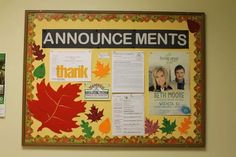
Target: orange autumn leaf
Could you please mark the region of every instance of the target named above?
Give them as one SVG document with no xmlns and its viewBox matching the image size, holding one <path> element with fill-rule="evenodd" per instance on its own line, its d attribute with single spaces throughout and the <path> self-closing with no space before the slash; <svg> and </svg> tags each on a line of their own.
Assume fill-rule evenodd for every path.
<svg viewBox="0 0 236 157">
<path fill-rule="evenodd" d="M 191 117 L 187 117 L 189 118 L 184 118 L 184 120 L 185 121 L 181 122 L 181 126 L 177 128 L 179 129 L 177 130 L 179 130 L 181 134 L 187 134 L 188 129 L 190 128 L 190 124 L 193 123 L 191 121 Z"/>
<path fill-rule="evenodd" d="M 106 134 L 110 132 L 111 128 L 111 124 L 109 118 L 105 119 L 99 126 L 99 131 L 103 133 L 104 134 Z"/>
<path fill-rule="evenodd" d="M 101 77 L 99 78 L 105 77 L 108 73 L 109 75 L 110 69 L 109 64 L 105 65 L 102 63 L 98 61 L 97 60 L 96 68 L 97 69 L 92 72 L 97 76 L 95 77 Z"/>
</svg>

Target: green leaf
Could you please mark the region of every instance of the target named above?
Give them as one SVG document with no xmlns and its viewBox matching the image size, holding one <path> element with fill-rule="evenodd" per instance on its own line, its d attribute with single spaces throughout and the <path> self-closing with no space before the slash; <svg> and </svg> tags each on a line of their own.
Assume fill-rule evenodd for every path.
<svg viewBox="0 0 236 157">
<path fill-rule="evenodd" d="M 93 127 L 89 126 L 89 123 L 84 121 L 83 119 L 81 122 L 83 124 L 79 125 L 81 126 L 82 129 L 83 127 L 82 132 L 86 134 L 83 135 L 87 138 L 91 138 L 93 136 L 94 132 L 93 130 L 92 132 L 92 128 Z"/>
<path fill-rule="evenodd" d="M 34 71 L 33 74 L 37 79 L 40 78 L 44 78 L 45 76 L 45 64 L 43 63 L 37 67 Z"/>
<path fill-rule="evenodd" d="M 176 119 L 174 122 L 170 122 L 170 120 L 168 120 L 168 119 L 164 117 L 163 122 L 162 123 L 163 127 L 159 129 L 163 132 L 161 133 L 166 133 L 167 135 L 173 133 L 175 131 L 176 125 Z"/>
</svg>

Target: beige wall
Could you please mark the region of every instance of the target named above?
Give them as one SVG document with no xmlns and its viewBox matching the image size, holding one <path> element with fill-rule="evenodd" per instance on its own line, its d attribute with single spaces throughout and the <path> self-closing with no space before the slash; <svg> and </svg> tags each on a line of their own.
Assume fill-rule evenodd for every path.
<svg viewBox="0 0 236 157">
<path fill-rule="evenodd" d="M 113 157 L 126 156 L 149 157 L 153 156 L 174 157 L 232 157 L 236 155 L 236 119 L 234 114 L 236 113 L 236 95 L 234 90 L 236 87 L 236 66 L 235 62 L 236 54 L 236 1 L 234 0 L 133 0 L 0 0 L 0 51 L 7 51 L 7 69 L 6 78 L 7 82 L 6 95 L 6 110 L 7 108 L 6 118 L 0 120 L 0 156 L 5 157 L 9 156 L 16 157 L 80 157 L 84 156 L 88 157 L 97 156 Z M 152 11 L 173 11 L 202 12 L 206 12 L 206 85 L 207 83 L 206 96 L 207 122 L 206 145 L 206 149 L 191 149 L 185 148 L 181 149 L 175 148 L 159 148 L 154 149 L 148 148 L 94 148 L 37 148 L 21 147 L 21 140 L 22 94 L 23 60 L 24 32 L 24 10 L 36 10 L 50 10 L 119 10 Z"/>
</svg>

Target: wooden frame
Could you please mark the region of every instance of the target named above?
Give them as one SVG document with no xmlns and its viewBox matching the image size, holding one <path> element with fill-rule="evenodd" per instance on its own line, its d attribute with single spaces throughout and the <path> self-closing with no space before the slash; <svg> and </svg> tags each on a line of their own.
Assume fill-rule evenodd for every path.
<svg viewBox="0 0 236 157">
<path fill-rule="evenodd" d="M 204 13 L 166 12 L 137 12 L 99 11 L 34 11 L 25 11 L 24 72 L 23 94 L 22 141 L 22 146 L 136 146 L 147 147 L 151 146 L 160 147 L 205 147 L 205 141 L 205 19 Z M 144 71 L 144 79 L 143 92 L 124 91 L 116 90 L 111 92 L 111 86 L 116 86 L 112 77 L 114 69 L 113 60 L 115 56 L 113 52 L 137 52 L 142 55 Z M 116 130 L 114 126 L 126 128 L 125 124 L 121 125 L 115 123 L 114 107 L 116 94 L 126 94 L 131 97 L 136 94 L 140 94 L 143 100 L 143 119 L 139 116 L 143 125 L 137 134 L 127 134 L 123 131 Z M 69 79 L 69 69 L 62 67 L 61 72 L 67 73 L 62 80 L 58 79 L 53 80 L 53 69 L 54 64 L 66 64 L 65 57 L 73 58 L 71 50 L 80 51 L 85 55 L 81 64 L 85 66 L 89 62 L 88 79 Z M 152 92 L 156 98 L 157 85 L 152 89 L 147 87 L 153 85 L 151 79 L 153 57 L 158 60 L 158 64 L 167 68 L 167 62 L 164 58 L 167 54 L 180 61 L 168 62 L 169 70 L 168 79 L 169 77 L 171 91 L 164 91 L 173 95 L 167 98 L 163 96 L 163 100 L 151 98 Z M 185 82 L 189 82 L 188 90 L 175 89 L 171 85 L 172 77 L 177 74 L 173 67 L 182 62 L 186 66 L 185 73 L 189 75 Z M 100 82 L 104 91 L 108 91 L 107 98 L 95 95 L 83 97 L 85 90 L 90 90 Z M 87 39 L 88 35 L 98 35 L 98 33 L 114 36 L 112 40 L 104 39 L 98 44 Z M 188 104 L 177 111 L 170 107 L 166 110 L 160 107 L 162 103 L 169 103 L 177 105 L 179 102 Z M 174 99 L 173 93 L 181 95 L 182 91 L 184 100 Z M 63 34 L 70 33 L 70 37 L 64 38 Z M 142 36 L 133 40 L 137 34 Z M 78 52 L 74 57 L 81 57 Z M 85 83 L 92 83 L 87 88 Z M 60 54 L 68 52 L 69 56 Z M 53 103 L 57 108 L 50 107 Z M 156 107 L 161 110 L 154 111 Z M 62 59 L 56 61 L 56 57 Z"/>
</svg>

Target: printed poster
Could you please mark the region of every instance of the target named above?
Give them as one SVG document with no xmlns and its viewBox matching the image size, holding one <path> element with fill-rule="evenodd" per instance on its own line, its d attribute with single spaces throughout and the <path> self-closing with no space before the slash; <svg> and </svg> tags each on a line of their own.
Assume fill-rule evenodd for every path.
<svg viewBox="0 0 236 157">
<path fill-rule="evenodd" d="M 0 53 L 0 117 L 5 117 L 5 66 L 6 54 L 1 52 Z"/>
<path fill-rule="evenodd" d="M 149 57 L 149 89 L 150 111 L 150 115 L 189 115 L 191 111 L 190 104 L 190 100 L 189 77 L 189 54 L 186 52 L 152 52 Z"/>
</svg>

